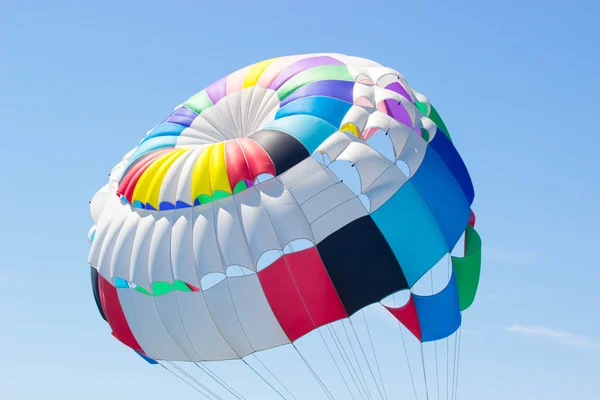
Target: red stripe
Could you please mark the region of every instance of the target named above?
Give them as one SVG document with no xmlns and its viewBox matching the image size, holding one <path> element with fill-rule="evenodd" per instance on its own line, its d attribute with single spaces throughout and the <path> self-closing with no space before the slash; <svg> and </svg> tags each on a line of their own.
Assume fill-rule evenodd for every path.
<svg viewBox="0 0 600 400">
<path fill-rule="evenodd" d="M 121 181 L 117 193 L 118 194 L 125 196 L 127 200 L 131 203 L 134 190 L 139 179 L 145 170 L 149 167 L 151 163 L 165 153 L 174 150 L 171 148 L 159 151 L 153 154 L 144 160 L 141 160 L 129 170 L 125 176 Z"/>
<path fill-rule="evenodd" d="M 285 257 L 290 269 L 291 273 L 305 305 L 316 327 L 319 327 L 340 319 L 347 318 L 348 316 L 330 278 L 320 256 L 316 247 L 313 247 L 302 251 L 288 254 Z"/>
<path fill-rule="evenodd" d="M 99 275 L 98 278 L 100 297 L 103 309 L 108 322 L 112 329 L 112 335 L 124 344 L 138 352 L 145 354 L 133 335 L 129 327 L 118 298 L 117 289 L 106 280 Z"/>
<path fill-rule="evenodd" d="M 226 169 L 232 192 L 237 184 L 237 183 L 245 179 L 251 181 L 253 180 L 248 169 L 248 166 L 241 147 L 238 142 L 238 140 L 232 140 L 225 142 Z"/>
<path fill-rule="evenodd" d="M 307 310 L 297 289 L 287 264 L 284 256 L 280 258 L 266 268 L 258 272 L 258 277 L 267 299 L 276 318 L 290 341 L 294 341 L 312 330 L 316 328 L 311 320 Z"/>
<path fill-rule="evenodd" d="M 408 302 L 403 306 L 398 308 L 384 307 L 399 321 L 420 341 L 422 337 L 421 332 L 420 326 L 416 309 L 412 295 L 411 295 Z"/>
<path fill-rule="evenodd" d="M 245 156 L 249 171 L 253 180 L 259 175 L 263 173 L 267 173 L 275 176 L 275 168 L 271 159 L 264 149 L 256 142 L 247 138 L 236 139 L 243 151 Z"/>
</svg>

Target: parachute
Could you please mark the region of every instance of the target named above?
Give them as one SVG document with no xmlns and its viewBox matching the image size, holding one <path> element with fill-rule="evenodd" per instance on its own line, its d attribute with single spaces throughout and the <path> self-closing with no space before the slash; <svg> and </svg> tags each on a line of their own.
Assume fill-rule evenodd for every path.
<svg viewBox="0 0 600 400">
<path fill-rule="evenodd" d="M 92 289 L 98 309 L 111 328 L 113 336 L 152 364 L 160 365 L 209 399 L 364 399 L 457 397 L 461 315 L 475 300 L 481 265 L 481 240 L 475 229 L 474 189 L 466 167 L 436 109 L 396 71 L 369 60 L 338 54 L 308 54 L 270 59 L 244 68 L 219 80 L 184 102 L 150 132 L 112 169 L 109 180 L 89 202 L 94 225 L 89 234 Z"/>
</svg>

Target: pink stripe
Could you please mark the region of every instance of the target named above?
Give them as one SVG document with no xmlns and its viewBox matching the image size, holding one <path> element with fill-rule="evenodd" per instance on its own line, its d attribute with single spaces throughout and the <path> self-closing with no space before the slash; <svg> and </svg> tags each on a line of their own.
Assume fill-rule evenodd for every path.
<svg viewBox="0 0 600 400">
<path fill-rule="evenodd" d="M 244 81 L 250 67 L 248 66 L 233 73 L 228 76 L 226 85 L 227 95 L 242 90 L 243 84 Z"/>
<path fill-rule="evenodd" d="M 261 75 L 256 85 L 264 88 L 268 88 L 272 82 L 282 70 L 286 68 L 290 65 L 299 60 L 310 57 L 310 55 L 299 55 L 294 56 L 288 56 L 282 57 L 276 60 L 267 67 Z"/>
</svg>

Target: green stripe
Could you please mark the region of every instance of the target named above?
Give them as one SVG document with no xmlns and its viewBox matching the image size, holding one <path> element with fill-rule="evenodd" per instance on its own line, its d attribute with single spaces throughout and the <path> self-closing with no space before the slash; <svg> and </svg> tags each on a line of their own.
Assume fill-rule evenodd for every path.
<svg viewBox="0 0 600 400">
<path fill-rule="evenodd" d="M 431 105 L 431 108 L 430 113 L 428 116 L 446 135 L 452 142 L 451 137 L 446 126 L 443 121 L 441 117 L 435 108 Z"/>
<path fill-rule="evenodd" d="M 296 75 L 289 80 L 277 90 L 277 94 L 280 100 L 283 100 L 297 89 L 309 83 L 324 80 L 331 80 L 354 81 L 346 65 L 326 65 L 312 68 L 304 71 Z"/>
<path fill-rule="evenodd" d="M 470 307 L 474 300 L 477 290 L 480 277 L 481 265 L 481 254 L 482 242 L 480 236 L 471 226 L 467 226 L 465 233 L 465 240 L 466 246 L 465 253 L 465 257 L 452 257 L 452 262 L 455 275 L 459 299 L 460 309 L 462 311 Z"/>
<path fill-rule="evenodd" d="M 170 292 L 174 290 L 173 284 L 166 282 L 155 282 L 151 284 L 154 295 L 154 296 L 158 296 L 163 295 Z"/>
<path fill-rule="evenodd" d="M 193 110 L 199 114 L 203 111 L 213 106 L 213 105 L 207 94 L 205 90 L 204 90 L 189 98 L 183 105 Z"/>
</svg>

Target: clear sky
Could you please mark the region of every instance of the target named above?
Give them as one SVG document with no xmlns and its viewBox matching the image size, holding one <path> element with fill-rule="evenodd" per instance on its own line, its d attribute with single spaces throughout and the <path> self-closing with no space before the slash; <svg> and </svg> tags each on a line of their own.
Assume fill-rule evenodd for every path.
<svg viewBox="0 0 600 400">
<path fill-rule="evenodd" d="M 194 393 L 157 367 L 150 366 L 110 336 L 109 328 L 97 313 L 90 290 L 87 233 L 91 225 L 87 201 L 105 183 L 111 167 L 178 104 L 222 76 L 257 61 L 285 54 L 331 51 L 370 58 L 400 71 L 415 89 L 425 94 L 441 113 L 471 173 L 476 191 L 474 207 L 485 248 L 480 291 L 473 307 L 465 313 L 461 361 L 459 397 L 466 400 L 600 399 L 600 277 L 599 148 L 598 119 L 600 9 L 596 1 L 373 1 L 170 1 L 4 1 L 0 7 L 0 109 L 2 153 L 0 161 L 2 219 L 0 225 L 0 399 L 118 399 L 191 398 Z"/>
</svg>

